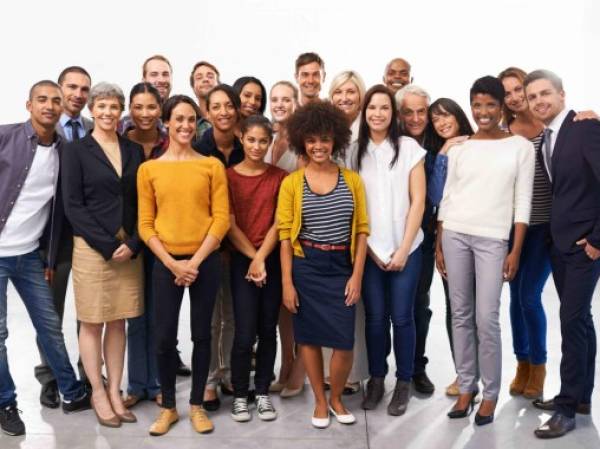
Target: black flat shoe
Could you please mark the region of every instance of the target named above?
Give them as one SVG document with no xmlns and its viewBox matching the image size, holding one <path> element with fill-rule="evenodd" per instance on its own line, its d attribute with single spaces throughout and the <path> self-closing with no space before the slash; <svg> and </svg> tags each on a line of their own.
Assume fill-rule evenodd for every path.
<svg viewBox="0 0 600 449">
<path fill-rule="evenodd" d="M 178 376 L 187 377 L 191 376 L 191 370 L 182 360 L 180 356 L 179 352 L 177 352 L 177 364 L 176 375 Z"/>
<path fill-rule="evenodd" d="M 475 417 L 474 421 L 476 425 L 481 426 L 489 424 L 493 422 L 494 418 L 494 412 L 490 415 L 486 416 L 480 415 L 478 411 L 475 416 Z"/>
<path fill-rule="evenodd" d="M 448 412 L 447 415 L 450 419 L 455 419 L 468 417 L 474 409 L 475 399 L 478 393 L 477 391 L 473 392 L 469 402 L 466 408 L 462 409 L 454 409 Z"/>
<path fill-rule="evenodd" d="M 221 402 L 219 398 L 218 397 L 212 400 L 204 400 L 202 405 L 206 411 L 208 411 L 212 412 L 216 411 L 220 408 Z"/>
<path fill-rule="evenodd" d="M 56 380 L 54 380 L 42 386 L 40 394 L 40 403 L 44 406 L 53 409 L 59 408 L 61 402 L 57 384 Z"/>
<path fill-rule="evenodd" d="M 427 372 L 423 372 L 418 374 L 413 375 L 412 380 L 414 388 L 418 393 L 430 395 L 434 393 L 435 387 L 434 385 L 428 377 L 426 373 Z"/>
</svg>

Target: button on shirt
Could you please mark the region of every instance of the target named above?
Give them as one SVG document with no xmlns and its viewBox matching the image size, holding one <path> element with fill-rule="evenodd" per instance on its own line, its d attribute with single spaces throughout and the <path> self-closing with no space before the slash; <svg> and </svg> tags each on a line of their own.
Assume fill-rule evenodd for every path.
<svg viewBox="0 0 600 449">
<path fill-rule="evenodd" d="M 0 235 L 0 257 L 11 257 L 26 254 L 38 248 L 40 239 L 48 219 L 55 190 L 58 176 L 59 160 L 55 145 L 49 146 L 38 145 L 31 167 L 15 204 Z"/>
<path fill-rule="evenodd" d="M 426 152 L 413 138 L 402 136 L 400 140 L 400 149 L 396 163 L 390 168 L 390 164 L 394 156 L 394 150 L 388 139 L 378 145 L 370 141 L 362 160 L 360 174 L 365 185 L 368 213 L 371 232 L 367 240 L 370 248 L 382 262 L 387 263 L 391 260 L 392 255 L 401 245 L 404 238 L 407 217 L 410 206 L 409 183 L 410 171 L 426 156 Z M 410 249 L 411 253 L 423 242 L 423 232 L 420 227 Z M 350 152 L 356 154 L 354 147 Z M 353 162 L 353 168 L 357 168 Z"/>
</svg>

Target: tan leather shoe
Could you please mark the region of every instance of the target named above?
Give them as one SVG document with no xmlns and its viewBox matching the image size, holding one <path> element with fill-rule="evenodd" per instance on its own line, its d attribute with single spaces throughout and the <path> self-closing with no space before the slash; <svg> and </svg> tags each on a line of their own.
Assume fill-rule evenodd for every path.
<svg viewBox="0 0 600 449">
<path fill-rule="evenodd" d="M 543 397 L 544 384 L 546 375 L 546 371 L 545 364 L 541 364 L 537 365 L 530 365 L 530 371 L 529 378 L 526 386 L 523 392 L 523 397 L 530 399 L 537 399 Z"/>
<path fill-rule="evenodd" d="M 451 384 L 446 387 L 445 394 L 448 396 L 453 397 L 457 397 L 461 394 L 460 393 L 458 382 L 458 378 L 456 378 Z"/>
<path fill-rule="evenodd" d="M 511 395 L 522 395 L 529 380 L 530 373 L 530 369 L 531 365 L 528 361 L 519 361 L 517 367 L 516 375 L 510 385 L 510 389 L 509 391 Z"/>
<path fill-rule="evenodd" d="M 176 409 L 174 408 L 171 409 L 161 408 L 159 415 L 155 421 L 151 426 L 149 430 L 150 435 L 154 436 L 158 436 L 166 434 L 170 430 L 171 426 L 179 420 L 179 416 Z"/>
<path fill-rule="evenodd" d="M 202 406 L 195 405 L 191 405 L 190 410 L 190 420 L 195 431 L 199 433 L 209 433 L 213 431 L 214 427 L 211 421 L 208 417 L 205 410 Z"/>
</svg>

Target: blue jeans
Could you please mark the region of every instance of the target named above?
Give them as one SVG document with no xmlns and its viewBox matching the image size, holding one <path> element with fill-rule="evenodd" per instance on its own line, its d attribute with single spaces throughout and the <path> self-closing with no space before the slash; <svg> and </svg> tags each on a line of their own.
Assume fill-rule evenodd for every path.
<svg viewBox="0 0 600 449">
<path fill-rule="evenodd" d="M 60 320 L 56 311 L 51 291 L 44 277 L 44 270 L 42 262 L 37 251 L 26 254 L 12 257 L 0 257 L 0 408 L 16 403 L 16 389 L 9 370 L 7 352 L 5 342 L 8 336 L 7 321 L 7 285 L 10 280 L 22 299 L 35 329 L 45 356 L 57 380 L 59 389 L 66 400 L 73 400 L 81 397 L 85 392 L 83 385 L 78 381 L 69 360 L 64 341 Z"/>
<path fill-rule="evenodd" d="M 404 381 L 410 381 L 413 371 L 416 337 L 414 310 L 417 286 L 420 274 L 422 262 L 422 252 L 420 247 L 411 253 L 403 270 L 396 272 L 389 272 L 381 270 L 369 256 L 366 260 L 363 279 L 362 292 L 366 317 L 366 339 L 370 376 L 375 377 L 385 377 L 388 371 L 388 366 L 386 360 L 386 341 L 389 341 L 389 329 L 388 324 L 391 318 L 393 329 L 393 346 L 396 363 L 396 379 Z"/>
<path fill-rule="evenodd" d="M 149 249 L 145 247 L 143 255 L 144 259 L 144 289 L 145 311 L 143 315 L 128 320 L 127 340 L 128 350 L 128 394 L 143 398 L 154 399 L 160 391 L 160 384 L 159 384 L 153 321 L 151 318 L 154 305 L 152 287 L 152 273 L 155 257 Z"/>
<path fill-rule="evenodd" d="M 526 234 L 521 254 L 519 270 L 510 285 L 510 315 L 512 331 L 514 352 L 518 361 L 527 361 L 536 365 L 546 363 L 546 318 L 541 297 L 543 289 L 551 271 L 550 258 L 550 232 L 549 223 L 530 226 Z"/>
</svg>

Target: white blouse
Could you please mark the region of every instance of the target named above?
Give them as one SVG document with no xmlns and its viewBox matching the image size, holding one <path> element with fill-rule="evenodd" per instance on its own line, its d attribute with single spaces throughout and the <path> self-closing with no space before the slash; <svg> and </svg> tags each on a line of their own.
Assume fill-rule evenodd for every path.
<svg viewBox="0 0 600 449">
<path fill-rule="evenodd" d="M 273 164 L 273 143 L 271 143 L 267 152 L 264 159 L 265 162 L 274 165 L 290 173 L 297 169 L 298 157 L 295 153 L 292 148 L 288 147 L 288 148 L 281 156 L 277 163 Z M 273 142 L 275 141 L 275 134 L 273 137 Z"/>
<path fill-rule="evenodd" d="M 370 141 L 361 163 L 360 175 L 363 180 L 365 187 L 370 228 L 370 234 L 367 241 L 370 248 L 382 262 L 387 263 L 391 260 L 392 255 L 400 246 L 404 238 L 407 217 L 410 206 L 409 183 L 410 171 L 426 156 L 426 151 L 413 139 L 403 135 L 399 141 L 400 149 L 396 163 L 390 167 L 394 154 L 393 148 L 388 139 L 378 145 Z M 357 157 L 358 143 L 354 142 L 348 152 L 348 161 L 352 169 L 357 170 Z M 423 242 L 423 232 L 420 227 L 410 249 L 410 254 Z"/>
</svg>

